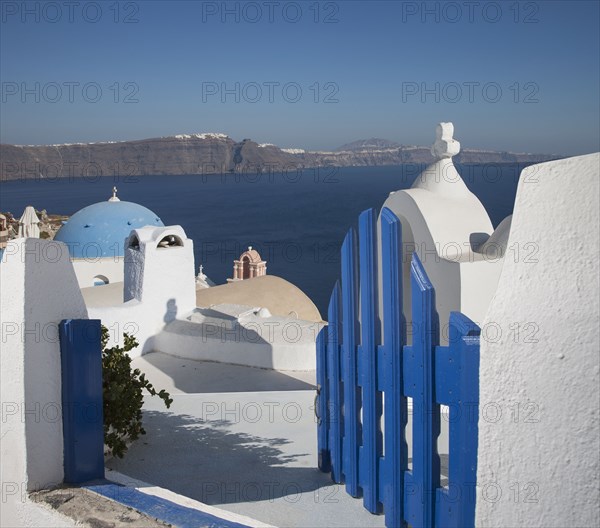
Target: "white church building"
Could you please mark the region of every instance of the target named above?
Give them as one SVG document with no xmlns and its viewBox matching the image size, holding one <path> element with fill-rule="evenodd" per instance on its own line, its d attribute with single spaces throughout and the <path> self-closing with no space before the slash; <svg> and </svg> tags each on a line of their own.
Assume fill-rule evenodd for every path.
<svg viewBox="0 0 600 528">
<path fill-rule="evenodd" d="M 113 194 L 108 200 L 90 205 L 78 211 L 60 228 L 54 239 L 67 245 L 80 288 L 123 281 L 125 241 L 133 229 L 149 226 L 156 227 L 164 227 L 163 222 L 154 212 L 138 204 L 120 200 L 117 196 L 117 189 L 113 187 Z"/>
</svg>

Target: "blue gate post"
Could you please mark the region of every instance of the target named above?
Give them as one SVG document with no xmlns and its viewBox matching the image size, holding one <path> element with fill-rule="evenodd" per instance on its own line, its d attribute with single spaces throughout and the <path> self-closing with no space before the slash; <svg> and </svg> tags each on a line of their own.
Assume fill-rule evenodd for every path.
<svg viewBox="0 0 600 528">
<path fill-rule="evenodd" d="M 403 347 L 405 343 L 405 320 L 402 309 L 403 296 L 402 281 L 402 237 L 400 220 L 387 208 L 383 208 L 381 215 L 382 302 L 383 309 L 384 359 L 383 363 L 385 418 L 385 445 L 383 489 L 385 520 L 387 528 L 404 526 L 404 475 L 408 468 L 408 450 L 405 435 L 407 420 L 407 400 L 404 395 L 403 378 Z"/>
<path fill-rule="evenodd" d="M 81 483 L 92 480 L 104 478 L 104 454 L 102 369 L 101 352 L 101 320 L 72 319 L 60 321 L 59 328 L 62 374 L 62 394 L 64 453 L 64 481 L 70 483 Z"/>
<path fill-rule="evenodd" d="M 342 300 L 343 340 L 342 350 L 343 364 L 342 373 L 344 392 L 344 426 L 343 469 L 347 492 L 354 497 L 359 497 L 361 493 L 359 485 L 359 449 L 361 434 L 360 412 L 361 406 L 361 396 L 357 378 L 358 304 L 358 275 L 356 253 L 356 235 L 354 229 L 349 229 L 342 246 Z"/>
<path fill-rule="evenodd" d="M 447 489 L 438 489 L 437 503 L 441 506 L 436 513 L 436 525 L 452 528 L 473 527 L 475 523 L 475 512 L 478 435 L 479 397 L 479 344 L 480 328 L 466 316 L 458 312 L 451 312 L 449 324 L 449 347 L 439 347 L 436 356 L 436 391 L 438 402 L 449 406 L 449 463 L 448 476 L 449 484 Z"/>
<path fill-rule="evenodd" d="M 464 318 L 469 322 L 461 328 L 458 350 L 462 374 L 456 377 L 462 381 L 459 392 L 463 409 L 463 415 L 467 418 L 459 421 L 454 430 L 451 429 L 450 444 L 456 449 L 450 451 L 449 479 L 454 481 L 462 492 L 462 507 L 455 524 L 456 528 L 464 526 L 475 526 L 476 491 L 478 442 L 479 390 L 480 346 L 480 330 L 477 325 L 461 314 L 451 314 L 451 326 L 459 327 L 458 321 Z M 458 453 L 453 462 L 452 456 L 454 452 Z M 465 332 L 465 326 L 470 328 Z"/>
</svg>

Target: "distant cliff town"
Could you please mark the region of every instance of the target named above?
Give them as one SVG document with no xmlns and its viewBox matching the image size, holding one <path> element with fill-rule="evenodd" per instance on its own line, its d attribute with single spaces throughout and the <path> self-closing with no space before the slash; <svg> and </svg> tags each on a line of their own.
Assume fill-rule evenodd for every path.
<svg viewBox="0 0 600 528">
<path fill-rule="evenodd" d="M 254 172 L 280 172 L 305 168 L 418 164 L 426 165 L 434 161 L 428 147 L 403 145 L 382 139 L 359 140 L 342 146 L 332 152 L 308 151 L 301 149 L 283 149 L 271 144 L 259 144 L 249 139 L 237 142 L 224 134 L 201 133 L 132 141 L 87 143 L 35 146 L 0 144 L 0 181 L 27 179 L 69 177 L 168 175 L 195 175 Z M 458 163 L 535 163 L 562 157 L 557 155 L 515 153 L 464 149 L 456 159 Z"/>
</svg>

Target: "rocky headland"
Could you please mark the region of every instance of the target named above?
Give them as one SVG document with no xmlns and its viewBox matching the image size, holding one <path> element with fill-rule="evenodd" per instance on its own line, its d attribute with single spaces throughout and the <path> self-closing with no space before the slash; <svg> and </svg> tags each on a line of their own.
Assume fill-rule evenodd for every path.
<svg viewBox="0 0 600 528">
<path fill-rule="evenodd" d="M 204 133 L 180 135 L 132 141 L 46 145 L 18 145 L 0 144 L 0 180 L 5 181 L 22 179 L 111 176 L 178 175 L 202 175 L 251 172 L 270 172 L 323 167 L 371 166 L 411 164 L 428 164 L 434 161 L 429 147 L 401 145 L 387 140 L 374 138 L 346 144 L 333 151 L 309 151 L 294 148 L 286 149 L 270 144 L 259 144 L 249 139 L 236 141 L 224 134 Z M 468 164 L 493 163 L 532 163 L 558 159 L 559 155 L 518 153 L 463 149 L 456 159 L 458 163 Z"/>
</svg>

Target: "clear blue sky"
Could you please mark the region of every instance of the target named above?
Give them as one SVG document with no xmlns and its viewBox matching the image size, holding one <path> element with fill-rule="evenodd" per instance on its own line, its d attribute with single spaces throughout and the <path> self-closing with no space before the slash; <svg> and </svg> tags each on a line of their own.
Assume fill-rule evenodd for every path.
<svg viewBox="0 0 600 528">
<path fill-rule="evenodd" d="M 117 12 L 114 2 L 80 2 L 71 8 L 62 2 L 2 2 L 0 69 L 2 88 L 0 140 L 4 143 L 37 144 L 135 139 L 206 131 L 223 132 L 238 140 L 247 138 L 291 148 L 329 149 L 359 138 L 381 137 L 409 144 L 431 144 L 437 121 L 453 120 L 457 137 L 465 147 L 532 152 L 580 154 L 599 150 L 600 107 L 599 1 L 555 1 L 523 2 L 474 2 L 319 2 L 262 2 L 121 2 Z"/>
</svg>

